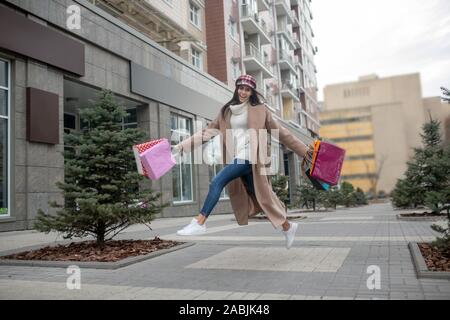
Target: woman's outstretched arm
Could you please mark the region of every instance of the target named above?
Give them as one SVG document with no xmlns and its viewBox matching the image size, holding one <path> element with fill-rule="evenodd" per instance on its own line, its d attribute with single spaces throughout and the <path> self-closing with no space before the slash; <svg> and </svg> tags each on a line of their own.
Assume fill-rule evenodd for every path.
<svg viewBox="0 0 450 320">
<path fill-rule="evenodd" d="M 309 147 L 296 137 L 287 129 L 280 125 L 278 121 L 272 116 L 272 112 L 266 107 L 266 126 L 267 130 L 274 130 L 279 129 L 279 139 L 281 143 L 285 145 L 292 150 L 299 156 L 304 157 Z"/>
<path fill-rule="evenodd" d="M 197 132 L 190 137 L 184 140 L 176 146 L 178 150 L 186 153 L 190 152 L 199 146 L 207 142 L 215 136 L 220 134 L 219 124 L 219 120 L 221 115 L 220 115 L 214 120 L 205 128 Z"/>
</svg>

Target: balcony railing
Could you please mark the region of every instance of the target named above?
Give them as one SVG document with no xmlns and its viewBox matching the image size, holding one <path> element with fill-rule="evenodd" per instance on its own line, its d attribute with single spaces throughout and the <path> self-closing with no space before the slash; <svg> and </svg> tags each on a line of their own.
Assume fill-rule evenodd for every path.
<svg viewBox="0 0 450 320">
<path fill-rule="evenodd" d="M 252 43 L 246 43 L 245 48 L 245 53 L 246 57 L 252 57 L 255 59 L 266 68 L 269 72 L 273 74 L 273 67 L 270 61 L 270 59 L 263 59 L 263 57 L 260 50 Z"/>
<path fill-rule="evenodd" d="M 245 52 L 247 57 L 253 57 L 260 62 L 263 63 L 262 58 L 261 60 L 261 55 L 260 51 L 254 44 L 250 43 L 246 43 L 245 48 Z"/>
<path fill-rule="evenodd" d="M 293 90 L 294 88 L 294 82 L 296 81 L 288 80 L 283 80 L 282 83 L 282 90 Z"/>
<path fill-rule="evenodd" d="M 292 66 L 294 65 L 292 57 L 284 52 L 280 52 L 279 59 L 282 60 L 287 60 Z"/>
<path fill-rule="evenodd" d="M 301 46 L 300 38 L 298 33 L 294 32 L 293 35 L 294 43 L 296 48 L 300 48 Z"/>
<path fill-rule="evenodd" d="M 241 6 L 241 19 L 244 18 L 248 18 L 253 19 L 256 23 L 263 31 L 266 35 L 268 34 L 268 30 L 267 25 L 265 21 L 259 17 L 259 14 L 252 9 L 248 4 L 244 4 L 242 5 Z"/>
<path fill-rule="evenodd" d="M 279 22 L 277 28 L 277 32 L 282 33 L 280 32 L 284 32 L 287 36 L 287 40 L 291 46 L 295 48 L 294 39 L 292 32 L 285 22 Z"/>
<path fill-rule="evenodd" d="M 298 11 L 296 10 L 291 10 L 293 19 L 295 23 L 299 24 L 299 18 Z"/>
</svg>

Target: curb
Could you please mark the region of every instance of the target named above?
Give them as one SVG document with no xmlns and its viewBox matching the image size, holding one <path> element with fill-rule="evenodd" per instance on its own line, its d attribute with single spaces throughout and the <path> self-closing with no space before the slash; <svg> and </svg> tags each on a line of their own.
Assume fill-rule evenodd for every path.
<svg viewBox="0 0 450 320">
<path fill-rule="evenodd" d="M 414 242 L 410 242 L 408 245 L 409 250 L 410 250 L 413 262 L 416 272 L 418 278 L 425 278 L 442 279 L 446 279 L 450 280 L 450 272 L 442 271 L 430 271 L 428 268 L 419 248 L 418 244 Z"/>
<path fill-rule="evenodd" d="M 286 218 L 289 220 L 302 220 L 308 218 L 305 216 L 301 215 L 297 216 L 295 215 L 289 216 L 289 214 Z M 249 222 L 251 220 L 268 220 L 267 216 L 260 216 L 258 217 L 250 217 L 248 218 Z"/>
<path fill-rule="evenodd" d="M 423 217 L 402 217 L 401 214 L 397 214 L 396 216 L 397 220 L 408 221 L 434 221 L 445 220 L 446 218 L 446 216 L 441 216 Z"/>
<path fill-rule="evenodd" d="M 0 259 L 0 266 L 20 266 L 43 267 L 53 267 L 66 268 L 70 266 L 76 266 L 84 268 L 101 269 L 108 269 L 112 270 L 120 268 L 149 259 L 168 253 L 189 247 L 195 244 L 194 242 L 188 242 L 172 247 L 173 248 L 159 250 L 142 256 L 135 256 L 126 258 L 116 262 L 97 262 L 75 261 L 55 261 L 33 260 L 22 260 L 4 259 Z M 0 253 L 0 257 L 3 256 L 26 251 L 23 247 L 22 249 L 13 250 L 16 252 L 7 251 L 9 253 Z"/>
</svg>

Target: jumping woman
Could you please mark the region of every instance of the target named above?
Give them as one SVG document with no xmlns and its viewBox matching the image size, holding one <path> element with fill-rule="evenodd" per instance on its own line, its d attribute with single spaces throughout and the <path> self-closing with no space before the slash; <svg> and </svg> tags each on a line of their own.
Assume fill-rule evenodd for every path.
<svg viewBox="0 0 450 320">
<path fill-rule="evenodd" d="M 280 228 L 286 239 L 286 248 L 291 248 L 299 224 L 289 222 L 286 217 L 286 208 L 284 203 L 280 201 L 272 188 L 270 177 L 267 173 L 267 168 L 271 157 L 257 148 L 267 148 L 268 139 L 266 135 L 258 134 L 258 131 L 273 133 L 278 133 L 279 141 L 301 157 L 305 157 L 308 147 L 281 125 L 272 117 L 272 113 L 259 99 L 260 94 L 256 91 L 256 81 L 251 75 L 242 75 L 235 82 L 236 87 L 232 99 L 223 106 L 215 120 L 210 123 L 206 128 L 196 133 L 173 147 L 175 152 L 187 153 L 219 134 L 221 135 L 222 156 L 226 158 L 226 164 L 210 183 L 208 195 L 198 216 L 192 219 L 191 223 L 176 233 L 180 235 L 198 235 L 206 232 L 206 221 L 218 201 L 223 188 L 227 186 L 231 204 L 237 221 L 239 225 L 248 225 L 248 217 L 264 211 L 274 228 Z M 226 141 L 229 136 L 226 131 L 231 129 L 231 141 Z"/>
</svg>

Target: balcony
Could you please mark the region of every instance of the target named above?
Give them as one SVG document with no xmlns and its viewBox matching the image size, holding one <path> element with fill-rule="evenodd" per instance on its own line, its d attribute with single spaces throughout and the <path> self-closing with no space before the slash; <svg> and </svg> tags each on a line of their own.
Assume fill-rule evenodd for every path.
<svg viewBox="0 0 450 320">
<path fill-rule="evenodd" d="M 300 100 L 296 92 L 297 91 L 294 86 L 294 81 L 286 80 L 282 80 L 282 83 L 281 94 L 283 97 L 290 98 L 294 99 L 294 101 L 299 102 Z"/>
<path fill-rule="evenodd" d="M 301 48 L 301 44 L 299 34 L 295 32 L 294 31 L 293 36 L 295 49 L 297 49 Z"/>
<path fill-rule="evenodd" d="M 301 76 L 301 77 L 297 79 L 296 83 L 295 84 L 296 89 L 298 89 L 300 94 L 303 93 L 305 93 L 305 90 L 303 82 L 302 75 Z"/>
<path fill-rule="evenodd" d="M 293 58 L 286 53 L 284 52 L 280 52 L 279 59 L 280 70 L 290 70 L 295 73 L 296 73 L 296 70 L 294 66 Z"/>
<path fill-rule="evenodd" d="M 269 4 L 267 0 L 257 0 L 258 11 L 261 12 L 261 11 L 265 11 L 269 10 Z"/>
<path fill-rule="evenodd" d="M 246 5 L 241 5 L 241 23 L 245 32 L 249 34 L 260 34 L 260 39 L 261 45 L 268 44 L 272 42 L 268 34 L 267 26 L 264 20 L 259 18 L 258 13 L 254 12 L 249 5 L 245 4 Z"/>
<path fill-rule="evenodd" d="M 261 52 L 254 44 L 250 43 L 245 43 L 245 55 L 243 59 L 245 66 L 246 71 L 254 71 L 252 72 L 263 71 L 263 78 L 274 78 L 272 66 L 269 61 L 264 61 L 263 56 L 262 58 Z"/>
<path fill-rule="evenodd" d="M 276 14 L 278 16 L 286 16 L 288 20 L 288 24 L 292 23 L 293 22 L 292 20 L 293 18 L 291 14 L 290 4 L 289 0 L 275 0 L 275 4 Z"/>
<path fill-rule="evenodd" d="M 295 48 L 295 46 L 292 32 L 288 27 L 287 25 L 283 23 L 279 23 L 277 30 L 277 34 L 280 35 L 282 35 L 286 40 L 290 47 L 290 50 L 294 50 Z"/>
<path fill-rule="evenodd" d="M 179 41 L 197 41 L 198 39 L 177 22 L 170 18 L 163 12 L 152 6 L 152 1 L 134 1 L 112 0 L 99 0 L 93 1 L 89 1 L 95 4 L 95 6 L 112 15 L 136 30 L 147 36 L 162 46 L 179 55 L 181 49 L 179 45 Z"/>
<path fill-rule="evenodd" d="M 300 25 L 298 14 L 298 12 L 299 11 L 295 10 L 290 11 L 292 12 L 292 26 L 295 27 L 299 27 Z"/>
</svg>

